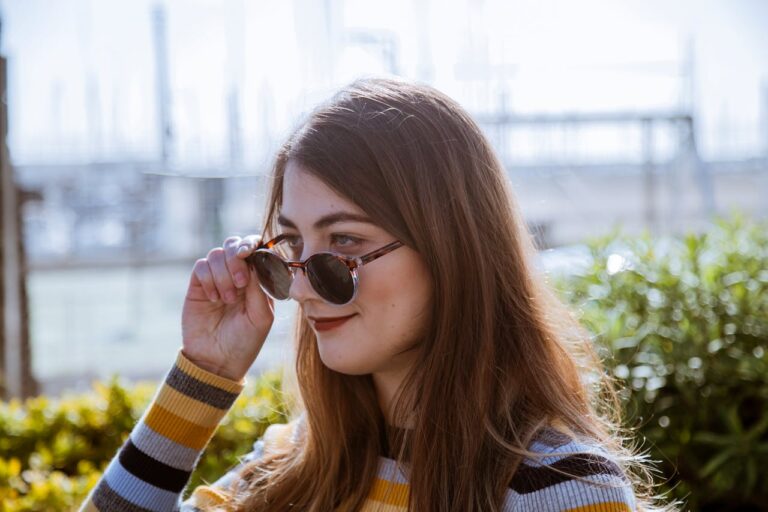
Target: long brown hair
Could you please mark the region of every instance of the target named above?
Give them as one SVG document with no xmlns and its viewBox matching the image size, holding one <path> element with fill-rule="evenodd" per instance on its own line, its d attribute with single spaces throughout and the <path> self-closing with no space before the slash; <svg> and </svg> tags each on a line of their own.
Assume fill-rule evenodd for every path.
<svg viewBox="0 0 768 512">
<path fill-rule="evenodd" d="M 631 459 L 618 434 L 615 396 L 578 322 L 552 295 L 531 262 L 535 249 L 507 182 L 503 168 L 478 126 L 458 103 L 429 86 L 388 78 L 357 80 L 313 111 L 278 152 L 263 232 L 273 234 L 282 202 L 282 182 L 287 161 L 294 160 L 338 193 L 354 202 L 383 228 L 422 256 L 431 272 L 434 294 L 431 314 L 417 364 L 400 389 L 395 410 L 400 424 L 412 422 L 407 447 L 411 510 L 470 511 L 500 509 L 509 484 L 533 436 L 544 425 L 554 425 L 572 435 L 598 442 L 626 466 Z M 231 506 L 235 510 L 357 510 L 364 502 L 375 477 L 380 453 L 379 437 L 385 426 L 370 376 L 344 375 L 329 369 L 321 362 L 313 331 L 299 313 L 296 326 L 296 378 L 299 390 L 298 411 L 304 414 L 301 440 L 245 467 Z"/>
</svg>

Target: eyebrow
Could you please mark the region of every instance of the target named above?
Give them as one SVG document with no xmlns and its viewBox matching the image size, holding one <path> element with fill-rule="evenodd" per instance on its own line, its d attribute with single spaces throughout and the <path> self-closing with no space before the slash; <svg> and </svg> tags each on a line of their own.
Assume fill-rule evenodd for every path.
<svg viewBox="0 0 768 512">
<path fill-rule="evenodd" d="M 374 224 L 370 218 L 364 215 L 362 215 L 341 211 L 328 214 L 322 217 L 315 222 L 313 226 L 316 231 L 327 227 L 333 224 L 346 221 L 351 222 L 359 222 L 371 224 Z M 280 226 L 298 229 L 295 223 L 281 214 L 278 217 L 277 221 Z"/>
</svg>

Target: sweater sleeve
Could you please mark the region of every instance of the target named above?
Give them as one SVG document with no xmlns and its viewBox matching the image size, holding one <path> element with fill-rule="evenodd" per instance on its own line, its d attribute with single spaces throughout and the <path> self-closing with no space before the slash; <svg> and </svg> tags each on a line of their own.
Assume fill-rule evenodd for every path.
<svg viewBox="0 0 768 512">
<path fill-rule="evenodd" d="M 245 381 L 237 382 L 218 376 L 195 365 L 179 351 L 176 362 L 155 395 L 153 400 L 81 507 L 79 512 L 96 511 L 160 512 L 178 510 L 181 506 L 181 495 L 203 451 L 219 424 L 243 389 Z"/>
</svg>

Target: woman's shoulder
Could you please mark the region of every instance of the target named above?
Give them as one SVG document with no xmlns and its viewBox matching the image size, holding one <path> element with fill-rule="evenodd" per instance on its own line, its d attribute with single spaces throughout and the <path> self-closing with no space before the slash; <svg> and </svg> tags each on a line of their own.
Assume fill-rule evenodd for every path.
<svg viewBox="0 0 768 512">
<path fill-rule="evenodd" d="M 277 451 L 280 451 L 296 444 L 302 439 L 306 426 L 305 413 L 286 423 L 277 423 L 269 425 L 265 430 L 262 436 L 253 444 L 254 454 L 258 457 Z"/>
<path fill-rule="evenodd" d="M 277 452 L 280 452 L 301 440 L 305 427 L 305 413 L 286 423 L 277 423 L 269 425 L 258 439 L 254 443 L 251 451 L 240 458 L 239 464 L 232 468 L 215 482 L 210 485 L 204 485 L 196 487 L 188 500 L 184 502 L 180 512 L 198 512 L 204 509 L 214 508 L 227 502 L 228 496 L 223 490 L 229 488 L 238 477 L 242 469 L 248 464 Z"/>
<path fill-rule="evenodd" d="M 615 456 L 598 443 L 582 439 L 547 426 L 537 433 L 528 447 L 530 455 L 524 459 L 511 481 L 507 501 L 508 510 L 529 510 L 556 511 L 574 509 L 584 512 L 590 511 L 615 512 L 636 510 L 635 498 L 631 483 Z"/>
</svg>

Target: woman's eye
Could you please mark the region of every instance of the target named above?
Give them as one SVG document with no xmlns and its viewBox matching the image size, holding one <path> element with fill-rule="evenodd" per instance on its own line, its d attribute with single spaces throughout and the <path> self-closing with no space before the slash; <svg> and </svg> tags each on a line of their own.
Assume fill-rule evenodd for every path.
<svg viewBox="0 0 768 512">
<path fill-rule="evenodd" d="M 357 251 L 363 240 L 355 237 L 341 234 L 332 234 L 330 237 L 330 242 L 326 249 L 321 250 L 352 252 Z M 303 241 L 300 235 L 285 235 L 281 243 L 288 256 L 292 259 L 296 259 L 300 257 L 303 251 Z"/>
<path fill-rule="evenodd" d="M 349 236 L 345 235 L 337 234 L 331 237 L 335 245 L 340 246 L 343 248 L 351 248 L 355 246 L 362 241 L 354 237 Z"/>
<path fill-rule="evenodd" d="M 299 237 L 295 236 L 286 236 L 284 239 L 286 245 L 290 247 L 295 247 L 300 244 L 300 240 Z"/>
<path fill-rule="evenodd" d="M 283 257 L 287 256 L 291 259 L 295 259 L 299 255 L 301 254 L 302 247 L 302 243 L 300 237 L 296 236 L 286 235 L 281 242 L 282 250 L 287 253 Z"/>
</svg>

